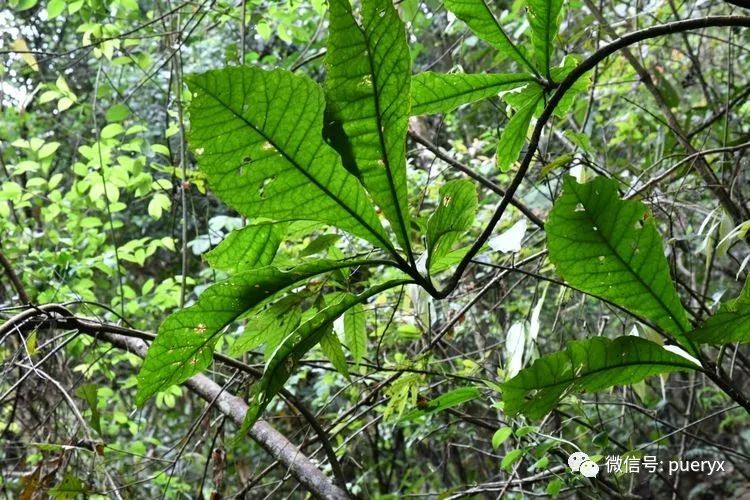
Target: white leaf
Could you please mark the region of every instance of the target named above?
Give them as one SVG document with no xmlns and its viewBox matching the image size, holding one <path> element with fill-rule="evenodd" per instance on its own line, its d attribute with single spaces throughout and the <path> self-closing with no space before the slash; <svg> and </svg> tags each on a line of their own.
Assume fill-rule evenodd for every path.
<svg viewBox="0 0 750 500">
<path fill-rule="evenodd" d="M 522 219 L 517 222 L 510 228 L 501 234 L 490 239 L 488 243 L 492 250 L 507 253 L 514 253 L 520 251 L 521 247 L 521 243 L 525 235 L 527 227 L 527 223 L 525 219 Z"/>
<path fill-rule="evenodd" d="M 523 366 L 523 358 L 525 349 L 526 337 L 526 328 L 523 322 L 518 322 L 513 324 L 506 334 L 506 372 L 508 379 L 518 374 Z"/>
</svg>

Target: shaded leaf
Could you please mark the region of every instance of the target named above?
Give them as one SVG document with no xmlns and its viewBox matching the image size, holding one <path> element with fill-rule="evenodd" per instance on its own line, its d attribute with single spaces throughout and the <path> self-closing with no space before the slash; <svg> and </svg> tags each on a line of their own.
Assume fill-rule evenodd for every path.
<svg viewBox="0 0 750 500">
<path fill-rule="evenodd" d="M 234 356 L 239 356 L 249 351 L 265 344 L 265 352 L 267 359 L 272 354 L 278 344 L 295 328 L 299 325 L 301 318 L 301 312 L 291 300 L 284 298 L 255 315 L 248 318 L 243 331 L 229 349 L 229 355 Z M 296 300 L 293 296 L 291 299 Z"/>
<path fill-rule="evenodd" d="M 513 89 L 533 81 L 533 76 L 522 74 L 476 74 L 423 72 L 412 77 L 411 110 L 411 116 L 426 114 L 446 113 L 462 105 L 475 102 L 496 95 L 500 92 Z"/>
<path fill-rule="evenodd" d="M 366 326 L 365 309 L 360 303 L 345 311 L 344 318 L 344 337 L 346 345 L 349 349 L 355 363 L 359 364 L 367 352 L 367 342 L 368 340 Z"/>
<path fill-rule="evenodd" d="M 429 219 L 427 225 L 427 240 L 428 256 L 427 269 L 433 260 L 438 260 L 449 253 L 459 236 L 470 229 L 476 217 L 477 205 L 477 194 L 475 185 L 469 180 L 455 180 L 448 182 L 440 188 L 440 200 L 438 206 Z"/>
<path fill-rule="evenodd" d="M 337 153 L 322 140 L 324 100 L 320 87 L 307 77 L 282 70 L 265 71 L 254 67 L 237 67 L 212 71 L 188 78 L 188 84 L 194 95 L 191 105 L 191 127 L 190 140 L 199 164 L 215 194 L 242 214 L 249 217 L 266 217 L 276 220 L 316 220 L 334 225 L 390 251 L 392 247 L 364 190 L 356 178 L 345 170 Z"/>
<path fill-rule="evenodd" d="M 528 94 L 529 98 L 525 102 L 516 112 L 511 118 L 505 127 L 500 138 L 497 149 L 497 166 L 503 172 L 507 172 L 512 164 L 517 160 L 525 142 L 530 123 L 538 104 L 542 101 L 543 94 L 539 88 L 535 86 L 523 91 L 524 97 Z"/>
<path fill-rule="evenodd" d="M 404 25 L 390 0 L 363 0 L 362 5 L 362 24 L 357 23 L 348 0 L 330 0 L 330 30 L 326 63 L 328 72 L 326 82 L 327 120 L 340 123 L 350 146 L 360 179 L 392 225 L 399 241 L 404 248 L 409 248 L 409 217 L 406 176 L 405 141 L 409 118 L 411 63 Z"/>
<path fill-rule="evenodd" d="M 599 176 L 589 183 L 578 184 L 573 177 L 565 176 L 563 194 L 556 201 L 545 226 L 550 259 L 568 283 L 586 293 L 612 302 L 631 312 L 649 320 L 676 339 L 694 356 L 695 350 L 684 335 L 691 329 L 686 314 L 672 282 L 661 238 L 646 206 L 638 201 L 623 201 L 618 197 L 617 182 Z"/>
<path fill-rule="evenodd" d="M 677 371 L 689 371 L 700 367 L 678 355 L 668 351 L 656 343 L 634 336 L 625 336 L 612 340 L 600 337 L 570 342 L 565 350 L 539 358 L 529 367 L 521 371 L 518 375 L 501 385 L 504 404 L 504 412 L 511 417 L 520 413 L 532 419 L 539 419 L 553 409 L 565 395 L 584 392 L 594 392 L 618 385 L 632 384 L 650 376 Z"/>
<path fill-rule="evenodd" d="M 270 267 L 242 272 L 212 286 L 203 292 L 195 304 L 168 317 L 160 326 L 157 337 L 151 345 L 138 375 L 138 390 L 135 403 L 141 406 L 153 394 L 184 381 L 208 367 L 212 360 L 214 348 L 220 332 L 245 312 L 271 297 L 276 293 L 312 276 L 336 269 L 365 264 L 361 260 L 341 263 L 318 261 L 285 271 Z"/>
<path fill-rule="evenodd" d="M 260 222 L 230 232 L 218 246 L 205 254 L 205 259 L 212 268 L 230 273 L 235 273 L 269 265 L 273 260 L 289 225 L 284 223 Z"/>
<path fill-rule="evenodd" d="M 726 344 L 733 342 L 750 342 L 750 281 L 747 281 L 738 297 L 723 304 L 717 312 L 705 321 L 701 327 L 690 333 L 688 337 L 696 343 Z"/>
<path fill-rule="evenodd" d="M 405 281 L 392 281 L 371 288 L 360 295 L 340 294 L 337 301 L 333 302 L 310 319 L 302 323 L 294 330 L 279 344 L 267 363 L 262 377 L 253 384 L 248 400 L 249 407 L 239 434 L 241 437 L 254 424 L 271 401 L 276 396 L 290 376 L 300 359 L 321 340 L 335 319 L 339 317 L 348 309 L 383 291 L 403 283 Z"/>
<path fill-rule="evenodd" d="M 445 410 L 473 400 L 479 398 L 480 392 L 478 388 L 471 386 L 454 389 L 447 392 L 431 400 L 424 402 L 419 409 L 413 410 L 402 417 L 402 421 L 412 420 L 430 413 L 437 413 Z"/>
<path fill-rule="evenodd" d="M 331 363 L 340 373 L 348 378 L 349 376 L 348 368 L 342 346 L 337 336 L 329 325 L 322 337 L 320 341 L 320 346 L 323 353 Z"/>
<path fill-rule="evenodd" d="M 101 434 L 100 416 L 98 405 L 98 387 L 94 384 L 84 384 L 77 388 L 75 394 L 86 402 L 91 412 L 91 421 L 90 419 L 91 426 L 97 433 Z"/>
</svg>

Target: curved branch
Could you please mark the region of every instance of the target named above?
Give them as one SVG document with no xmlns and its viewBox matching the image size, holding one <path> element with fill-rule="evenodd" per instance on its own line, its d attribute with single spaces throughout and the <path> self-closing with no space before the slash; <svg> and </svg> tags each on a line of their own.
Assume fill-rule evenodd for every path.
<svg viewBox="0 0 750 500">
<path fill-rule="evenodd" d="M 641 41 L 679 32 L 712 27 L 724 27 L 729 26 L 750 27 L 750 17 L 738 16 L 713 16 L 704 18 L 679 21 L 648 28 L 628 34 L 600 48 L 576 67 L 559 85 L 542 112 L 533 131 L 528 147 L 517 172 L 503 197 L 497 206 L 490 221 L 474 244 L 461 261 L 446 287 L 434 297 L 445 298 L 454 290 L 467 267 L 491 235 L 527 173 L 534 155 L 538 147 L 543 129 L 566 92 L 586 73 L 607 57 L 620 50 Z"/>
</svg>

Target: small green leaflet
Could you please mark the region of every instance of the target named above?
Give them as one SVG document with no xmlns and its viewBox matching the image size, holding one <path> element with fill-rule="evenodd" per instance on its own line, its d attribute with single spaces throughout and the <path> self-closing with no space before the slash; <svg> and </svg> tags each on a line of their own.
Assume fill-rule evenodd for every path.
<svg viewBox="0 0 750 500">
<path fill-rule="evenodd" d="M 750 281 L 746 281 L 740 294 L 737 298 L 724 303 L 715 314 L 706 320 L 702 326 L 688 335 L 690 339 L 697 343 L 727 344 L 733 342 L 750 342 Z"/>
<path fill-rule="evenodd" d="M 563 194 L 556 201 L 545 226 L 550 259 L 566 281 L 583 292 L 612 302 L 650 321 L 675 338 L 690 354 L 695 355 L 696 351 L 685 335 L 692 328 L 672 282 L 661 238 L 646 206 L 642 202 L 621 200 L 618 196 L 617 182 L 600 176 L 585 184 L 578 184 L 572 176 L 565 176 Z"/>
<path fill-rule="evenodd" d="M 99 411 L 98 398 L 98 387 L 94 384 L 86 384 L 79 386 L 75 393 L 81 399 L 85 400 L 91 412 L 91 426 L 97 433 L 101 435 L 101 415 Z"/>
<path fill-rule="evenodd" d="M 234 273 L 268 265 L 272 262 L 283 237 L 289 225 L 285 223 L 264 222 L 246 226 L 240 229 L 232 231 L 217 247 L 205 254 L 205 258 L 212 268 L 230 273 Z"/>
<path fill-rule="evenodd" d="M 203 292 L 195 304 L 171 315 L 161 324 L 156 338 L 150 347 L 137 377 L 138 385 L 136 404 L 142 406 L 153 394 L 184 381 L 208 367 L 212 361 L 214 348 L 220 332 L 232 322 L 247 311 L 296 283 L 327 271 L 360 265 L 366 265 L 366 261 L 331 262 L 318 261 L 285 271 L 272 267 L 267 267 L 239 273 L 222 282 L 215 284 Z"/>
<path fill-rule="evenodd" d="M 539 74 L 522 49 L 512 42 L 487 4 L 487 0 L 445 0 L 445 7 L 452 12 L 460 19 L 467 24 L 472 31 L 481 39 L 495 47 L 501 55 L 509 57 L 519 64 L 522 69 Z"/>
<path fill-rule="evenodd" d="M 234 67 L 211 71 L 187 79 L 192 94 L 190 142 L 199 165 L 214 193 L 225 202 L 247 217 L 265 217 L 275 220 L 314 220 L 334 225 L 389 251 L 394 251 L 367 195 L 357 178 L 343 168 L 340 157 L 322 138 L 324 103 L 323 90 L 308 77 L 281 70 L 266 71 L 253 67 Z"/>
<path fill-rule="evenodd" d="M 403 280 L 397 280 L 375 286 L 360 295 L 340 294 L 337 301 L 332 303 L 308 320 L 302 323 L 279 344 L 267 364 L 262 377 L 253 384 L 249 397 L 249 408 L 246 414 L 239 436 L 243 436 L 254 424 L 271 401 L 278 393 L 290 376 L 300 359 L 322 339 L 335 319 L 341 316 L 347 310 L 357 304 L 362 303 L 369 298 L 386 290 L 407 282 Z"/>
<path fill-rule="evenodd" d="M 563 2 L 563 0 L 527 0 L 527 15 L 531 29 L 532 41 L 534 48 L 534 54 L 537 67 L 545 74 L 548 79 L 551 78 L 550 70 L 551 62 L 551 57 L 554 47 L 554 39 L 557 34 L 559 26 L 559 17 Z"/>
<path fill-rule="evenodd" d="M 505 426 L 507 427 L 502 427 L 497 430 L 493 435 L 492 440 L 492 446 L 495 451 L 512 435 L 512 428 Z"/>
<path fill-rule="evenodd" d="M 405 142 L 409 119 L 411 63 L 405 28 L 390 0 L 362 0 L 362 26 L 357 23 L 348 0 L 330 0 L 330 30 L 326 60 L 327 71 L 326 88 L 326 120 L 339 123 L 346 137 L 343 143 L 350 146 L 355 165 L 354 169 L 391 224 L 401 245 L 411 253 L 409 232 L 410 220 L 406 182 Z M 342 137 L 331 144 L 342 145 Z"/>
<path fill-rule="evenodd" d="M 320 346 L 323 353 L 329 360 L 334 367 L 343 375 L 349 379 L 348 365 L 347 365 L 343 349 L 337 336 L 330 325 L 329 325 L 320 340 Z"/>
<path fill-rule="evenodd" d="M 458 405 L 471 401 L 480 397 L 480 392 L 478 388 L 472 386 L 468 386 L 455 389 L 445 393 L 425 403 L 422 408 L 413 410 L 404 415 L 400 420 L 404 421 L 412 420 L 428 414 L 437 413 Z"/>
<path fill-rule="evenodd" d="M 476 188 L 473 182 L 466 180 L 452 180 L 440 188 L 440 200 L 438 206 L 429 219 L 427 225 L 427 241 L 428 255 L 427 268 L 429 269 L 432 261 L 437 261 L 448 254 L 459 236 L 469 230 L 475 220 L 478 202 Z"/>
<path fill-rule="evenodd" d="M 358 304 L 344 312 L 344 335 L 345 343 L 349 350 L 355 363 L 359 364 L 367 353 L 367 346 L 368 340 L 366 326 L 365 310 L 362 304 Z"/>
<path fill-rule="evenodd" d="M 505 412 L 509 417 L 521 413 L 532 419 L 540 419 L 548 413 L 568 394 L 599 391 L 618 385 L 633 384 L 653 375 L 699 369 L 697 365 L 686 359 L 665 349 L 656 343 L 634 336 L 623 336 L 613 340 L 601 337 L 570 342 L 565 350 L 540 358 L 513 378 L 501 385 Z"/>
<path fill-rule="evenodd" d="M 446 113 L 462 105 L 472 103 L 496 95 L 500 92 L 516 88 L 534 81 L 532 75 L 520 74 L 476 74 L 423 72 L 412 77 L 411 114 L 415 116 L 426 114 Z"/>
<path fill-rule="evenodd" d="M 507 124 L 502 133 L 498 144 L 496 156 L 497 166 L 501 172 L 507 172 L 511 166 L 517 159 L 526 140 L 528 129 L 537 107 L 542 100 L 544 95 L 541 88 L 535 84 L 525 89 L 520 93 L 514 96 L 517 99 L 512 99 L 513 103 L 518 103 L 519 107 Z M 508 95 L 505 100 L 511 99 L 511 95 Z"/>
</svg>

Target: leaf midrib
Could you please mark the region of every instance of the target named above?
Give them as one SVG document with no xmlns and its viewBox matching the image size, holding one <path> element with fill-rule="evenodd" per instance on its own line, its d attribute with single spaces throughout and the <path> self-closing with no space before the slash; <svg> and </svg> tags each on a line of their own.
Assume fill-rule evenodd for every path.
<svg viewBox="0 0 750 500">
<path fill-rule="evenodd" d="M 682 364 L 677 362 L 653 361 L 654 362 L 641 361 L 635 362 L 635 361 L 614 366 L 604 367 L 593 370 L 580 377 L 570 377 L 564 380 L 553 383 L 541 385 L 529 388 L 523 387 L 516 387 L 510 386 L 511 389 L 519 389 L 527 392 L 534 390 L 543 390 L 553 388 L 557 386 L 574 383 L 577 381 L 611 370 L 621 369 L 636 366 L 663 366 L 685 368 L 695 370 L 700 370 L 699 366 L 688 363 Z M 613 385 L 620 385 L 616 383 Z"/>
<path fill-rule="evenodd" d="M 481 0 L 481 2 L 486 11 L 489 15 L 496 27 L 503 37 L 508 43 L 513 50 L 524 62 L 529 69 L 538 76 L 539 75 L 538 71 L 515 45 L 505 32 L 500 25 L 498 20 L 487 4 L 485 0 Z"/>
<path fill-rule="evenodd" d="M 279 147 L 275 141 L 242 115 L 234 110 L 225 102 L 198 82 L 193 82 L 199 87 L 209 96 L 271 144 L 293 167 L 303 175 L 329 198 L 335 202 L 348 213 L 363 227 L 369 232 L 391 252 L 395 255 L 398 254 L 392 244 L 370 225 L 351 208 L 312 176 L 292 157 L 286 151 Z"/>
<path fill-rule="evenodd" d="M 611 244 L 609 240 L 605 238 L 601 231 L 595 231 L 599 236 L 599 238 L 610 251 L 620 262 L 623 266 L 649 293 L 658 303 L 672 321 L 679 329 L 681 334 L 686 335 L 690 330 L 686 328 L 676 319 L 680 316 L 674 313 L 653 290 L 650 285 L 646 284 L 643 280 L 630 266 Z M 586 217 L 593 227 L 598 225 L 592 214 L 590 209 L 585 202 L 580 196 L 577 189 L 572 189 L 576 197 L 580 203 L 584 206 Z M 643 227 L 641 231 L 646 230 Z"/>
<path fill-rule="evenodd" d="M 396 207 L 397 216 L 399 224 L 409 260 L 413 262 L 414 258 L 408 233 L 403 215 L 403 211 L 394 182 L 390 160 L 387 153 L 385 144 L 384 131 L 380 110 L 381 106 L 380 101 L 381 96 L 374 64 L 371 41 L 365 30 L 355 20 L 354 24 L 363 36 L 367 50 L 367 57 L 373 89 L 373 97 L 375 108 L 375 118 L 377 125 L 377 130 L 381 152 L 381 156 L 385 164 L 385 169 L 390 192 Z"/>
<path fill-rule="evenodd" d="M 416 107 L 417 109 L 442 101 L 462 96 L 476 92 L 480 92 L 489 88 L 515 84 L 516 83 L 529 83 L 534 81 L 534 79 L 528 76 L 518 80 L 510 80 L 506 82 L 500 82 L 489 84 L 473 87 L 469 90 L 458 92 L 449 97 L 424 101 L 419 102 Z M 494 75 L 490 73 L 489 75 Z"/>
</svg>

